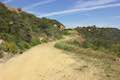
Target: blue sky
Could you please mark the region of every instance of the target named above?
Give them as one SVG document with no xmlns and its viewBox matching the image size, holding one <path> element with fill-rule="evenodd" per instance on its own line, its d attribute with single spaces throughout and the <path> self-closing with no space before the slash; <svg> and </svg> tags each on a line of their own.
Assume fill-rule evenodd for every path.
<svg viewBox="0 0 120 80">
<path fill-rule="evenodd" d="M 25 11 L 29 12 L 39 17 L 46 17 L 59 20 L 61 22 L 68 27 L 82 26 L 93 25 L 97 25 L 103 27 L 115 27 L 120 28 L 120 0 L 0 0 L 0 2 L 2 2 L 9 5 L 10 6 L 14 7 L 21 8 Z"/>
</svg>

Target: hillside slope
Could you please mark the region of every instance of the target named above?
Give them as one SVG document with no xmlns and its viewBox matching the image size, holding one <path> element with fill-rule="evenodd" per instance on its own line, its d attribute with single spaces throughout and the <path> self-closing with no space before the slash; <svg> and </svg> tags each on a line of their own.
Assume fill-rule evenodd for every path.
<svg viewBox="0 0 120 80">
<path fill-rule="evenodd" d="M 85 39 L 83 43 L 81 45 L 79 42 L 79 47 L 88 48 L 93 48 L 91 49 L 102 51 L 106 53 L 110 53 L 116 55 L 116 56 L 120 56 L 120 29 L 114 28 L 98 28 L 98 27 L 94 25 L 95 26 L 85 27 L 79 27 L 75 29 L 78 31 L 79 35 L 80 35 Z"/>
<path fill-rule="evenodd" d="M 74 59 L 77 60 L 78 64 L 80 62 L 81 64 L 81 60 L 88 62 L 88 64 L 92 63 L 92 65 L 93 65 L 100 68 L 102 72 L 98 73 L 100 74 L 102 79 L 99 80 L 120 80 L 120 48 L 120 37 L 118 37 L 120 34 L 118 29 L 108 28 L 103 28 L 89 27 L 85 28 L 86 27 L 82 28 L 78 28 L 78 31 L 74 30 L 67 30 L 72 33 L 71 39 L 65 41 L 57 42 L 55 45 L 56 48 L 72 52 L 68 54 L 70 55 L 74 55 Z M 80 67 L 78 70 L 82 70 Z M 108 45 L 109 45 L 109 47 L 105 47 Z M 115 34 L 118 33 L 117 35 Z M 106 36 L 107 34 L 107 38 Z M 97 46 L 96 44 L 97 42 Z M 115 46 L 112 46 L 113 45 Z"/>
<path fill-rule="evenodd" d="M 20 9 L 13 8 L 9 7 L 2 3 L 0 3 L 0 40 L 4 41 L 2 42 L 4 43 L 0 43 L 0 57 L 4 56 L 3 55 L 2 52 L 12 53 L 13 55 L 17 53 L 21 53 L 27 49 L 31 48 L 31 47 L 41 43 L 43 42 L 47 42 L 47 41 L 56 39 L 61 38 L 62 31 L 64 30 L 64 25 L 59 22 L 56 20 L 49 19 L 45 18 L 38 18 L 35 16 L 31 14 L 25 12 Z M 42 39 L 40 42 L 41 37 Z"/>
</svg>

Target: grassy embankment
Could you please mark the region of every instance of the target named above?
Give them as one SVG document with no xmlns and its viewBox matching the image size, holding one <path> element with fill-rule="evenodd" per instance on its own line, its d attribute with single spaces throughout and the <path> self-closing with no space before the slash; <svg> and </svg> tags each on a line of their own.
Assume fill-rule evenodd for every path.
<svg viewBox="0 0 120 80">
<path fill-rule="evenodd" d="M 76 56 L 77 60 L 82 59 L 88 61 L 86 62 L 91 62 L 98 67 L 100 67 L 103 71 L 103 73 L 101 73 L 101 76 L 103 76 L 105 80 L 118 80 L 120 79 L 119 74 L 120 76 L 120 69 L 119 71 L 120 66 L 119 61 L 120 63 L 120 57 L 119 59 L 120 53 L 120 45 L 119 40 L 120 42 L 119 36 L 120 36 L 119 32 L 120 32 L 118 29 L 106 28 L 99 28 L 93 27 L 90 27 L 86 28 L 78 28 L 76 29 L 78 33 L 79 34 L 72 35 L 73 39 L 72 39 L 65 41 L 59 42 L 55 44 L 55 47 L 61 49 L 71 52 L 71 54 Z M 76 36 L 78 37 L 75 37 Z"/>
</svg>

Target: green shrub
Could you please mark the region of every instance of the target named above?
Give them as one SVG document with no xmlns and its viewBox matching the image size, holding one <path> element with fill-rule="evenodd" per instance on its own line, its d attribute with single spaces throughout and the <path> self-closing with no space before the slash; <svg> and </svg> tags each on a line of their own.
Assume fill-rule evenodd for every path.
<svg viewBox="0 0 120 80">
<path fill-rule="evenodd" d="M 3 46 L 1 47 L 4 51 L 12 53 L 17 53 L 18 48 L 17 47 L 15 43 L 13 42 L 5 42 L 1 45 Z"/>
<path fill-rule="evenodd" d="M 49 41 L 47 39 L 43 39 L 42 38 L 41 43 L 47 43 Z"/>
<path fill-rule="evenodd" d="M 34 46 L 38 44 L 41 44 L 41 41 L 40 40 L 36 38 L 37 39 L 33 39 L 31 42 L 31 45 Z"/>
<path fill-rule="evenodd" d="M 17 40 L 15 36 L 9 33 L 4 33 L 6 32 L 0 34 L 3 40 L 10 41 L 15 41 L 16 43 Z"/>
<path fill-rule="evenodd" d="M 20 41 L 22 42 L 17 43 L 17 47 L 18 46 L 20 50 L 25 50 L 31 48 L 31 45 L 28 43 L 24 41 Z"/>
<path fill-rule="evenodd" d="M 0 58 L 4 57 L 3 56 L 3 53 L 1 49 L 0 51 Z"/>
<path fill-rule="evenodd" d="M 49 38 L 54 40 L 55 39 L 61 39 L 62 37 L 62 31 L 60 31 L 58 27 L 54 27 L 53 25 L 43 24 L 44 25 L 40 25 L 40 30 L 41 32 L 46 34 L 48 38 Z"/>
<path fill-rule="evenodd" d="M 69 51 L 73 50 L 77 47 L 76 46 L 69 44 L 65 42 L 59 42 L 55 44 L 55 47 L 61 49 L 63 49 Z"/>
<path fill-rule="evenodd" d="M 70 35 L 71 33 L 70 34 L 69 30 L 64 30 L 63 33 L 65 35 Z"/>
<path fill-rule="evenodd" d="M 111 47 L 110 51 L 116 53 L 116 56 L 117 54 L 120 58 L 120 44 L 113 44 Z"/>
</svg>

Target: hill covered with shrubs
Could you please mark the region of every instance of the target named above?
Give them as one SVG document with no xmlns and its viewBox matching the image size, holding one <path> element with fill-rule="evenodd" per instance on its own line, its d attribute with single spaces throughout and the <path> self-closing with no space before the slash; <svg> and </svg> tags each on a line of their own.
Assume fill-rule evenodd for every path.
<svg viewBox="0 0 120 80">
<path fill-rule="evenodd" d="M 98 28 L 95 26 L 91 26 L 87 27 L 81 27 L 81 28 L 79 27 L 75 29 L 79 32 L 79 34 L 83 35 L 82 36 L 85 40 L 81 46 L 85 48 L 91 48 L 95 50 L 108 51 L 106 52 L 111 53 L 118 54 L 120 57 L 120 30 L 116 28 Z"/>
<path fill-rule="evenodd" d="M 80 27 L 73 29 L 67 29 L 65 34 L 69 35 L 69 39 L 64 41 L 58 42 L 55 45 L 55 47 L 61 49 L 68 51 L 70 52 L 66 54 L 68 54 L 75 57 L 72 57 L 78 62 L 82 60 L 84 60 L 88 62 L 88 63 L 92 63 L 92 65 L 94 65 L 104 71 L 104 76 L 102 77 L 106 80 L 120 80 L 120 77 L 118 77 L 120 72 L 119 70 L 120 66 L 120 64 L 118 64 L 120 61 L 120 30 L 116 28 L 102 28 L 96 27 L 95 25 L 93 26 L 84 27 Z M 80 70 L 81 72 L 81 67 Z M 69 34 L 68 33 L 69 31 Z"/>
<path fill-rule="evenodd" d="M 20 9 L 12 8 L 6 6 L 5 4 L 1 3 L 0 4 L 0 42 L 0 52 L 1 58 L 3 54 L 2 53 L 6 52 L 10 54 L 22 53 L 22 52 L 31 47 L 41 43 L 43 42 L 47 42 L 47 41 L 61 38 L 62 31 L 64 30 L 64 25 L 59 22 L 56 20 L 54 20 L 46 18 L 39 18 L 31 14 L 25 12 Z"/>
<path fill-rule="evenodd" d="M 94 25 L 95 26 L 82 27 L 78 27 L 74 29 L 68 29 L 64 31 L 71 32 L 73 33 L 69 34 L 70 35 L 74 36 L 72 37 L 74 38 L 70 40 L 57 43 L 56 43 L 55 47 L 70 51 L 75 52 L 82 53 L 78 50 L 85 49 L 92 49 L 93 51 L 97 51 L 104 52 L 106 54 L 114 55 L 118 57 L 120 57 L 120 30 L 116 28 L 100 28 Z M 90 56 L 89 52 L 88 53 Z"/>
</svg>

